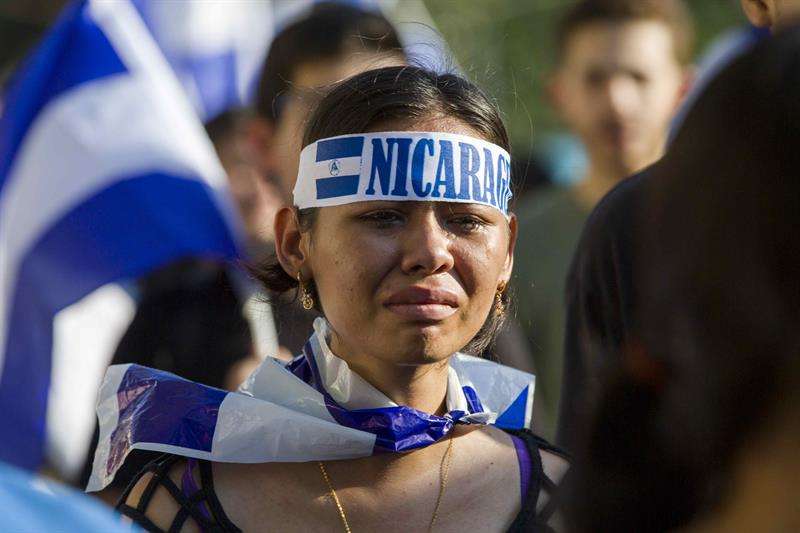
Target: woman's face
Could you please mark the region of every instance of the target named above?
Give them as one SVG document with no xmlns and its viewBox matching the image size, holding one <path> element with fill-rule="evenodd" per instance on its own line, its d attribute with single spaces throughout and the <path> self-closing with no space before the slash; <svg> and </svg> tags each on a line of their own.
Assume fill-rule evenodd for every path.
<svg viewBox="0 0 800 533">
<path fill-rule="evenodd" d="M 496 291 L 507 283 L 511 272 L 513 245 L 516 234 L 516 222 L 490 206 L 463 203 L 374 201 L 320 208 L 313 230 L 302 235 L 300 245 L 305 257 L 302 269 L 304 276 L 313 278 L 324 313 L 333 330 L 332 349 L 339 355 L 371 356 L 399 364 L 421 364 L 441 360 L 464 347 L 480 329 L 493 307 Z M 413 125 L 416 131 L 441 131 L 478 137 L 475 131 L 461 123 L 439 121 Z M 413 128 L 382 127 L 385 131 Z"/>
</svg>

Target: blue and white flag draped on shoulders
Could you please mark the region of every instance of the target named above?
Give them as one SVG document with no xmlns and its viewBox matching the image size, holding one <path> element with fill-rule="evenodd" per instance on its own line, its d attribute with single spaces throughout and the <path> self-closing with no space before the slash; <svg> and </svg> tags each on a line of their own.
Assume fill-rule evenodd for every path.
<svg viewBox="0 0 800 533">
<path fill-rule="evenodd" d="M 441 417 L 396 404 L 354 372 L 328 348 L 329 326 L 321 317 L 314 324 L 315 331 L 299 356 L 289 363 L 267 358 L 236 392 L 227 392 L 182 379 L 169 373 L 135 365 L 115 365 L 108 369 L 98 400 L 100 435 L 87 492 L 101 489 L 109 484 L 131 449 L 168 452 L 187 457 L 234 463 L 293 462 L 358 458 L 380 453 L 408 451 L 429 445 L 446 436 L 455 424 L 492 424 L 505 429 L 530 428 L 534 387 L 534 376 L 487 360 L 457 353 L 450 358 L 446 399 L 447 413 Z"/>
<path fill-rule="evenodd" d="M 109 282 L 141 275 L 176 258 L 193 255 L 219 259 L 237 257 L 239 224 L 227 193 L 225 175 L 199 122 L 180 85 L 131 4 L 123 0 L 112 2 L 90 1 L 71 4 L 39 46 L 16 73 L 3 96 L 5 107 L 0 123 L 0 364 L 0 411 L 5 416 L 0 431 L 0 459 L 30 469 L 41 465 L 53 342 L 53 318 L 55 313 Z"/>
</svg>

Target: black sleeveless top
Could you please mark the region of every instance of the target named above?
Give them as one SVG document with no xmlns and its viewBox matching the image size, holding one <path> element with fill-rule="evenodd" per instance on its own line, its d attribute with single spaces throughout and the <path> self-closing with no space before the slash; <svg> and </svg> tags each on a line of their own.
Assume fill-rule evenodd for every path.
<svg viewBox="0 0 800 533">
<path fill-rule="evenodd" d="M 240 529 L 227 517 L 215 492 L 210 461 L 198 460 L 201 484 L 193 494 L 187 494 L 172 481 L 168 475 L 174 464 L 186 458 L 166 453 L 149 464 L 134 478 L 125 491 L 116 507 L 121 514 L 132 519 L 137 524 L 148 532 L 165 533 L 145 515 L 156 489 L 163 486 L 180 507 L 167 532 L 178 533 L 190 517 L 202 531 L 209 533 L 241 533 Z M 570 457 L 563 451 L 527 430 L 506 430 L 509 434 L 523 440 L 530 456 L 531 466 L 527 494 L 520 511 L 509 529 L 509 533 L 534 532 L 546 533 L 556 531 L 553 527 L 554 516 L 560 507 L 556 483 L 547 476 L 543 468 L 541 450 L 552 453 L 568 461 Z M 147 473 L 153 474 L 135 507 L 128 505 L 127 500 L 134 486 Z M 548 495 L 547 503 L 537 510 L 541 495 Z"/>
</svg>

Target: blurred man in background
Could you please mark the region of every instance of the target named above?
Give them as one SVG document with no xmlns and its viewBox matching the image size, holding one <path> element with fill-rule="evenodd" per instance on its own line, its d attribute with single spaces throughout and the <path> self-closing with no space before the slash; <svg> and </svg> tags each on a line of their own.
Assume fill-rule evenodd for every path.
<svg viewBox="0 0 800 533">
<path fill-rule="evenodd" d="M 272 43 L 258 84 L 255 105 L 262 126 L 259 139 L 263 170 L 280 184 L 286 199 L 290 201 L 298 166 L 301 137 L 306 117 L 325 87 L 362 71 L 385 66 L 405 63 L 405 57 L 398 34 L 389 21 L 377 11 L 369 11 L 337 2 L 322 2 L 315 5 L 307 16 L 288 26 L 276 36 Z"/>
<path fill-rule="evenodd" d="M 681 0 L 581 0 L 567 12 L 557 30 L 557 65 L 550 84 L 550 98 L 566 124 L 584 144 L 589 162 L 586 174 L 576 185 L 535 196 L 516 209 L 520 220 L 519 244 L 516 255 L 516 288 L 519 323 L 527 340 L 527 350 L 537 376 L 536 401 L 541 409 L 537 430 L 551 437 L 555 427 L 561 383 L 564 328 L 564 282 L 572 254 L 585 221 L 597 201 L 620 180 L 652 163 L 661 156 L 670 121 L 689 84 L 689 65 L 692 55 L 693 29 L 689 13 Z"/>
<path fill-rule="evenodd" d="M 602 379 L 595 412 L 586 429 L 589 437 L 577 451 L 575 523 L 574 531 L 800 532 L 800 507 L 796 493 L 800 476 L 800 360 L 797 356 L 800 277 L 800 182 L 796 178 L 800 157 L 800 28 L 792 28 L 764 40 L 719 72 L 695 102 L 663 159 L 649 169 L 644 193 L 638 196 L 648 221 L 637 225 L 635 286 L 637 295 L 635 330 Z"/>
<path fill-rule="evenodd" d="M 238 207 L 244 227 L 248 257 L 256 259 L 272 252 L 273 233 L 272 226 L 275 214 L 284 201 L 281 187 L 262 173 L 259 163 L 260 159 L 259 149 L 251 140 L 251 132 L 254 115 L 249 109 L 231 109 L 220 114 L 206 124 L 206 130 L 214 145 L 221 163 L 226 172 L 231 193 Z"/>
<path fill-rule="evenodd" d="M 645 199 L 644 191 L 652 180 L 653 172 L 649 168 L 622 183 L 603 198 L 586 223 L 571 265 L 566 288 L 567 322 L 565 341 L 563 384 L 559 417 L 558 442 L 572 448 L 582 439 L 586 420 L 591 416 L 599 380 L 602 374 L 617 365 L 622 348 L 632 342 L 631 333 L 637 322 L 637 289 L 633 281 L 641 261 L 635 254 L 640 237 L 638 230 L 645 215 L 638 212 Z M 741 0 L 742 10 L 755 27 L 775 30 L 800 20 L 800 0 Z"/>
</svg>

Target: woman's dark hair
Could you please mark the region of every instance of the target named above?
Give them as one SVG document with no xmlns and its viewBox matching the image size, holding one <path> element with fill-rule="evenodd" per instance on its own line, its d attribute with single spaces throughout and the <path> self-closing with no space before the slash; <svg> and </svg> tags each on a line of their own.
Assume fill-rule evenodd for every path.
<svg viewBox="0 0 800 533">
<path fill-rule="evenodd" d="M 578 531 L 663 531 L 679 528 L 719 506 L 730 493 L 734 463 L 781 416 L 798 421 L 798 427 L 780 429 L 800 431 L 800 174 L 800 28 L 771 38 L 732 64 L 712 82 L 696 104 L 662 162 L 653 171 L 639 229 L 639 270 L 635 272 L 638 295 L 637 338 L 623 352 L 622 363 L 607 375 L 587 439 L 577 451 L 580 459 L 572 513 Z"/>
<path fill-rule="evenodd" d="M 308 120 L 302 143 L 304 147 L 320 139 L 342 135 L 367 132 L 388 122 L 400 122 L 411 125 L 416 122 L 438 117 L 456 119 L 477 131 L 484 139 L 510 151 L 508 135 L 496 105 L 474 84 L 455 74 L 440 74 L 415 66 L 391 66 L 377 69 L 358 74 L 334 86 L 320 102 Z M 282 293 L 298 287 L 298 281 L 287 274 L 276 259 L 272 258 L 255 271 L 255 275 L 272 292 Z M 493 312 L 466 350 L 472 353 L 483 353 L 503 324 L 504 313 Z M 296 210 L 301 232 L 313 229 L 316 208 Z M 502 294 L 502 308 L 508 307 L 509 295 L 506 289 Z"/>
</svg>

